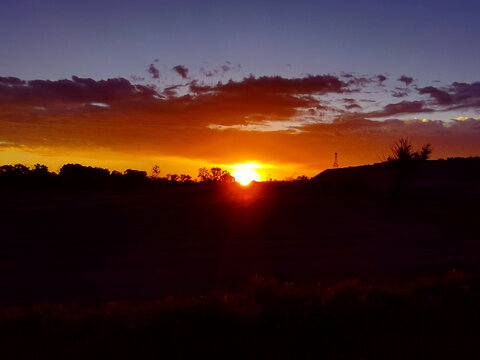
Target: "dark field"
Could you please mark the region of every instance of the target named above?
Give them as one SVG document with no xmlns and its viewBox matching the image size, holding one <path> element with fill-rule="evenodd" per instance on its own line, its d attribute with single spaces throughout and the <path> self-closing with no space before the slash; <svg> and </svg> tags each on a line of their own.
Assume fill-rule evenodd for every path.
<svg viewBox="0 0 480 360">
<path fill-rule="evenodd" d="M 392 284 L 454 269 L 468 271 L 476 269 L 480 261 L 478 229 L 479 198 L 470 192 L 438 193 L 406 196 L 396 199 L 363 195 L 325 194 L 309 184 L 259 184 L 244 188 L 234 185 L 197 184 L 187 185 L 182 184 L 147 190 L 127 189 L 112 191 L 86 189 L 20 191 L 3 194 L 1 201 L 1 279 L 4 304 L 28 304 L 42 302 L 89 301 L 119 299 L 148 299 L 173 295 L 199 295 L 214 289 L 236 290 L 248 283 L 254 274 L 302 284 L 321 282 L 328 283 L 346 279 L 358 279 L 381 284 Z"/>
<path fill-rule="evenodd" d="M 264 341 L 262 351 L 252 357 L 267 357 L 276 348 L 276 357 L 303 358 L 320 355 L 330 358 L 397 358 L 387 351 L 398 348 L 398 358 L 417 356 L 422 350 L 426 357 L 449 358 L 461 348 L 470 355 L 478 338 L 473 321 L 478 318 L 480 288 L 477 274 L 480 263 L 480 240 L 478 229 L 480 189 L 476 181 L 452 181 L 445 183 L 404 182 L 400 188 L 378 190 L 357 182 L 339 184 L 315 181 L 256 183 L 244 188 L 236 184 L 192 183 L 168 183 L 145 186 L 109 187 L 10 188 L 2 190 L 0 201 L 0 264 L 1 304 L 4 310 L 1 330 L 11 344 L 31 343 L 38 345 L 38 353 L 22 353 L 29 358 L 93 357 L 88 351 L 118 352 L 125 356 L 167 341 L 169 350 L 158 354 L 176 358 L 188 358 L 206 351 L 213 357 L 239 358 L 252 355 L 246 350 L 259 346 L 255 341 Z M 230 353 L 242 340 L 250 344 L 241 352 Z M 218 328 L 197 337 L 211 321 Z M 291 341 L 285 353 L 277 349 L 289 336 Z M 37 344 L 50 337 L 57 339 L 54 344 L 42 346 Z M 339 282 L 348 286 L 336 297 Z M 124 340 L 128 344 L 126 352 L 116 345 Z M 107 304 L 114 301 L 112 319 Z M 439 282 L 432 292 L 431 279 Z M 136 331 L 130 329 L 126 319 L 130 319 Z M 92 336 L 100 342 L 92 344 Z"/>
</svg>

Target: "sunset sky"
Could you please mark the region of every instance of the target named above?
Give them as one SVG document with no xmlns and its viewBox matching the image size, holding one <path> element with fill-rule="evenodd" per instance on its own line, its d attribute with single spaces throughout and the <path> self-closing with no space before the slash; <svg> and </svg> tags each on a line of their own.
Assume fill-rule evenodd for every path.
<svg viewBox="0 0 480 360">
<path fill-rule="evenodd" d="M 334 153 L 338 153 L 340 166 L 353 166 L 378 162 L 388 153 L 390 145 L 400 137 L 409 137 L 416 147 L 428 142 L 433 146 L 433 157 L 480 155 L 480 1 L 364 1 L 358 0 L 306 1 L 234 1 L 224 0 L 116 1 L 2 0 L 0 6 L 0 163 L 45 164 L 55 171 L 64 163 L 79 163 L 123 171 L 127 168 L 148 170 L 158 163 L 163 173 L 188 173 L 196 177 L 199 167 L 219 166 L 231 169 L 238 164 L 256 162 L 263 179 L 315 174 L 333 165 Z"/>
</svg>

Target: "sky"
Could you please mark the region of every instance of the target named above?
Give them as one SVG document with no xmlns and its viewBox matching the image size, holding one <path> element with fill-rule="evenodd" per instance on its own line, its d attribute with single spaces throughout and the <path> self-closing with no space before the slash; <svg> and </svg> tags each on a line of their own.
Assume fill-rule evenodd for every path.
<svg viewBox="0 0 480 360">
<path fill-rule="evenodd" d="M 281 178 L 306 174 L 311 176 L 333 165 L 334 153 L 338 153 L 340 166 L 353 166 L 378 162 L 387 155 L 391 144 L 401 137 L 409 137 L 415 146 L 432 143 L 433 157 L 480 156 L 480 50 L 478 46 L 480 1 L 361 1 L 357 0 L 195 1 L 113 1 L 3 0 L 0 4 L 0 163 L 42 163 L 57 171 L 62 164 L 75 162 L 123 171 L 127 168 L 149 170 L 157 163 L 164 173 L 188 173 L 195 176 L 199 167 L 219 166 L 226 167 L 251 162 L 261 164 L 261 177 Z"/>
</svg>

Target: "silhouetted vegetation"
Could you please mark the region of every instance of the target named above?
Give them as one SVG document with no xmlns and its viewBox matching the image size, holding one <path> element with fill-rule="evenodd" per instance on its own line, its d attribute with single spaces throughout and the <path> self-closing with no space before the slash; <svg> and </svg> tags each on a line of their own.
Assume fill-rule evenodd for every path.
<svg viewBox="0 0 480 360">
<path fill-rule="evenodd" d="M 289 183 L 296 182 L 305 182 L 311 179 L 308 176 L 304 175 L 299 175 L 301 176 L 293 177 L 288 177 L 283 180 L 286 182 L 291 182 Z"/>
<path fill-rule="evenodd" d="M 114 302 L 88 306 L 52 304 L 5 309 L 0 316 L 0 345 L 3 359 L 102 359 L 106 358 L 125 359 L 163 358 L 296 359 L 446 359 L 475 358 L 479 356 L 480 321 L 480 277 L 451 271 L 440 277 L 425 279 L 396 290 L 379 289 L 354 281 L 344 281 L 330 287 L 318 285 L 301 287 L 255 276 L 244 291 L 235 293 L 219 292 L 192 298 L 167 298 L 161 301 L 141 302 Z"/>
<path fill-rule="evenodd" d="M 171 182 L 178 182 L 189 183 L 193 182 L 193 180 L 191 176 L 186 174 L 167 174 L 163 179 L 168 181 Z"/>
<path fill-rule="evenodd" d="M 55 179 L 56 175 L 55 173 L 51 173 L 45 165 L 35 164 L 32 169 L 22 164 L 16 164 L 14 165 L 6 165 L 0 166 L 0 186 L 23 186 L 42 187 L 52 185 Z"/>
<path fill-rule="evenodd" d="M 216 167 L 214 167 L 210 169 L 205 168 L 201 168 L 200 167 L 198 176 L 201 181 L 206 182 L 214 182 L 227 183 L 231 183 L 235 181 L 234 177 L 226 170 L 221 170 L 223 169 Z"/>
<path fill-rule="evenodd" d="M 387 157 L 386 161 L 393 162 L 421 161 L 424 161 L 429 159 L 432 151 L 431 144 L 427 144 L 423 145 L 421 150 L 417 151 L 413 151 L 413 147 L 409 140 L 405 138 L 402 138 L 397 142 L 391 146 L 391 154 Z"/>
<path fill-rule="evenodd" d="M 152 170 L 152 175 L 149 177 L 145 171 L 130 169 L 126 170 L 122 173 L 113 169 L 112 173 L 108 169 L 96 167 L 86 166 L 79 164 L 67 164 L 62 166 L 58 174 L 49 171 L 45 165 L 37 164 L 32 168 L 22 164 L 16 164 L 14 165 L 6 165 L 0 166 L 0 186 L 21 187 L 43 187 L 48 186 L 52 187 L 67 186 L 71 186 L 79 188 L 133 186 L 139 187 L 161 185 L 176 183 L 191 184 L 195 182 L 208 183 L 227 184 L 235 182 L 234 177 L 226 170 L 216 167 L 210 169 L 204 168 L 199 169 L 199 174 L 197 179 L 193 179 L 189 174 L 168 174 L 163 177 L 160 176 L 161 171 L 158 165 L 155 165 Z M 301 178 L 302 181 L 307 178 Z"/>
<path fill-rule="evenodd" d="M 402 140 L 398 145 L 397 154 L 410 154 L 397 156 L 398 158 L 411 160 L 394 160 L 376 164 L 349 168 L 329 169 L 312 178 L 305 176 L 290 177 L 282 181 L 266 181 L 274 187 L 282 183 L 323 192 L 333 191 L 354 194 L 364 193 L 377 196 L 393 194 L 397 194 L 413 186 L 429 186 L 433 184 L 447 186 L 461 182 L 477 181 L 480 177 L 480 157 L 439 159 L 435 161 L 416 161 L 428 157 L 429 148 L 426 144 L 421 152 L 412 152 L 410 144 Z M 76 164 L 67 164 L 62 166 L 58 174 L 52 172 L 44 165 L 36 164 L 31 168 L 22 164 L 0 166 L 0 188 L 52 188 L 65 187 L 88 188 L 108 188 L 123 187 L 146 188 L 171 184 L 177 186 L 185 186 L 197 184 L 229 184 L 234 182 L 233 176 L 227 171 L 220 168 L 201 168 L 197 179 L 193 179 L 189 174 L 167 174 L 161 178 L 159 166 L 155 166 L 150 177 L 145 171 L 128 169 L 123 173 L 115 170 L 111 172 L 107 169 Z"/>
<path fill-rule="evenodd" d="M 96 167 L 84 166 L 77 164 L 67 164 L 62 166 L 59 173 L 59 177 L 65 182 L 72 184 L 81 185 L 91 185 L 100 183 L 108 181 L 110 175 L 110 171 L 106 169 Z"/>
</svg>

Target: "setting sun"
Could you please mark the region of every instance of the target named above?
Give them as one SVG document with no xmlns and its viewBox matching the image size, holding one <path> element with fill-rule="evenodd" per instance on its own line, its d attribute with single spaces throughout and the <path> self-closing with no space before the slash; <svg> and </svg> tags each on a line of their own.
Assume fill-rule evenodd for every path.
<svg viewBox="0 0 480 360">
<path fill-rule="evenodd" d="M 260 167 L 258 164 L 251 163 L 247 164 L 242 164 L 233 166 L 234 170 L 231 175 L 236 179 L 234 180 L 244 186 L 248 185 L 251 181 L 260 181 L 260 176 L 256 169 L 256 168 Z"/>
</svg>

